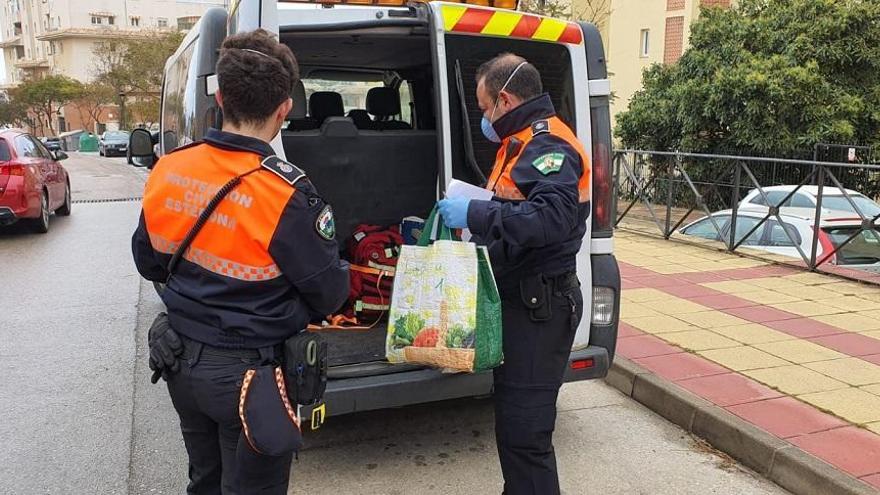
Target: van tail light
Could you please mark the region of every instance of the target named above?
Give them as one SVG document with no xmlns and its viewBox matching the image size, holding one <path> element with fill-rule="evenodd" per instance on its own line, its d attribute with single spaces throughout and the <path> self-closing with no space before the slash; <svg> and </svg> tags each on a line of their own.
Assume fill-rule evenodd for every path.
<svg viewBox="0 0 880 495">
<path fill-rule="evenodd" d="M 23 165 L 11 164 L 0 164 L 0 175 L 15 176 L 25 176 L 25 169 Z"/>
<path fill-rule="evenodd" d="M 592 238 L 598 238 L 613 237 L 613 190 L 612 149 L 610 123 L 610 113 L 606 97 L 595 97 L 590 100 L 595 100 L 598 105 L 591 108 L 592 146 L 592 203 L 593 208 L 592 217 Z"/>
<path fill-rule="evenodd" d="M 837 256 L 836 254 L 827 259 L 828 253 L 834 252 L 835 246 L 829 235 L 823 230 L 819 228 L 818 235 L 818 240 L 821 247 L 821 254 L 817 254 L 817 266 L 828 262 L 832 264 L 837 264 Z"/>
</svg>

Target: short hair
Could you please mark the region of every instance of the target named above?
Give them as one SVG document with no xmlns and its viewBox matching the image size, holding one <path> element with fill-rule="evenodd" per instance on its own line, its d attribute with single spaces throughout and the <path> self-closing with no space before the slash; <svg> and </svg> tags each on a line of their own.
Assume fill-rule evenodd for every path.
<svg viewBox="0 0 880 495">
<path fill-rule="evenodd" d="M 288 46 L 279 42 L 268 32 L 262 29 L 230 36 L 222 44 L 216 69 L 219 87 L 223 100 L 223 118 L 236 126 L 242 123 L 258 124 L 269 118 L 279 105 L 289 98 L 294 87 L 299 79 L 299 70 L 295 57 Z"/>
<path fill-rule="evenodd" d="M 505 90 L 523 100 L 529 100 L 542 94 L 543 90 L 540 74 L 536 68 L 522 57 L 511 53 L 503 53 L 480 65 L 476 73 L 476 79 L 477 83 L 484 79 L 484 85 L 492 99 L 497 99 L 502 87 L 520 64 L 525 63 L 508 83 Z"/>
</svg>

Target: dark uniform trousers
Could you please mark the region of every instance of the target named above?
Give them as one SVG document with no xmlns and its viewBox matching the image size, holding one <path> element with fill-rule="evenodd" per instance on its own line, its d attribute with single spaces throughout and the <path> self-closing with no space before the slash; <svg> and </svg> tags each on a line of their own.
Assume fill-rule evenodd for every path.
<svg viewBox="0 0 880 495">
<path fill-rule="evenodd" d="M 257 350 L 226 350 L 208 346 L 186 339 L 184 357 L 180 371 L 172 376 L 168 383 L 168 389 L 174 406 L 180 418 L 180 425 L 190 462 L 187 494 L 238 495 L 251 494 L 286 495 L 293 454 L 277 457 L 259 455 L 251 449 L 243 434 L 238 411 L 240 389 L 244 372 L 262 362 Z"/>
<path fill-rule="evenodd" d="M 550 313 L 547 321 L 534 321 L 532 311 L 526 305 L 522 291 L 501 289 L 503 321 L 503 338 L 504 364 L 494 371 L 495 390 L 496 441 L 502 471 L 505 482 L 504 491 L 506 495 L 534 494 L 551 495 L 560 493 L 552 438 L 556 417 L 556 401 L 570 354 L 576 330 L 583 312 L 583 297 L 575 274 L 571 273 L 547 281 L 551 284 Z"/>
</svg>

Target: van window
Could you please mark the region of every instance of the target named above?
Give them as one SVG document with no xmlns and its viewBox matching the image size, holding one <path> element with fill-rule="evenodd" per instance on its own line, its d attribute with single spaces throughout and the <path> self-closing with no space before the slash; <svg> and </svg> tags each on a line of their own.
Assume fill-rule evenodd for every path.
<svg viewBox="0 0 880 495">
<path fill-rule="evenodd" d="M 576 131 L 575 112 L 575 95 L 570 52 L 566 45 L 519 39 L 484 36 L 473 36 L 449 33 L 446 36 L 446 47 L 447 83 L 449 90 L 453 176 L 471 183 L 480 182 L 469 166 L 465 153 L 459 97 L 457 93 L 455 68 L 457 60 L 461 67 L 463 88 L 475 158 L 484 175 L 488 176 L 493 164 L 498 145 L 489 141 L 483 136 L 480 125 L 482 114 L 477 103 L 475 73 L 482 63 L 504 52 L 509 52 L 522 56 L 536 67 L 542 76 L 543 91 L 549 94 L 560 119 Z"/>
<path fill-rule="evenodd" d="M 163 152 L 167 153 L 192 141 L 193 125 L 195 114 L 196 81 L 198 76 L 193 73 L 191 66 L 193 55 L 198 49 L 198 38 L 179 54 L 179 56 L 166 72 L 162 101 L 163 147 Z"/>
<path fill-rule="evenodd" d="M 342 97 L 345 113 L 355 109 L 366 109 L 366 99 L 368 91 L 374 87 L 381 87 L 383 83 L 374 81 L 339 81 L 320 79 L 303 79 L 307 101 L 313 92 L 326 91 L 339 93 Z"/>
</svg>

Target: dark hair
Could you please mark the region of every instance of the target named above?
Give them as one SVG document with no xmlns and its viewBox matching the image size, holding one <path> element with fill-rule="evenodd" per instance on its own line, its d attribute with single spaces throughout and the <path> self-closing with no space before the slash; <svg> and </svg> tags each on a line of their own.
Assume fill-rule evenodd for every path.
<svg viewBox="0 0 880 495">
<path fill-rule="evenodd" d="M 258 124 L 269 118 L 279 105 L 289 98 L 293 89 L 299 78 L 299 69 L 295 58 L 289 47 L 279 42 L 268 32 L 262 29 L 230 36 L 222 44 L 216 70 L 220 92 L 223 98 L 223 118 L 236 126 L 242 123 Z"/>
<path fill-rule="evenodd" d="M 484 85 L 492 99 L 496 99 L 504 84 L 520 64 L 525 63 L 508 83 L 505 90 L 523 100 L 528 100 L 539 96 L 543 91 L 540 73 L 532 64 L 527 62 L 523 57 L 510 53 L 503 53 L 480 65 L 476 73 L 477 84 L 484 79 Z"/>
</svg>

